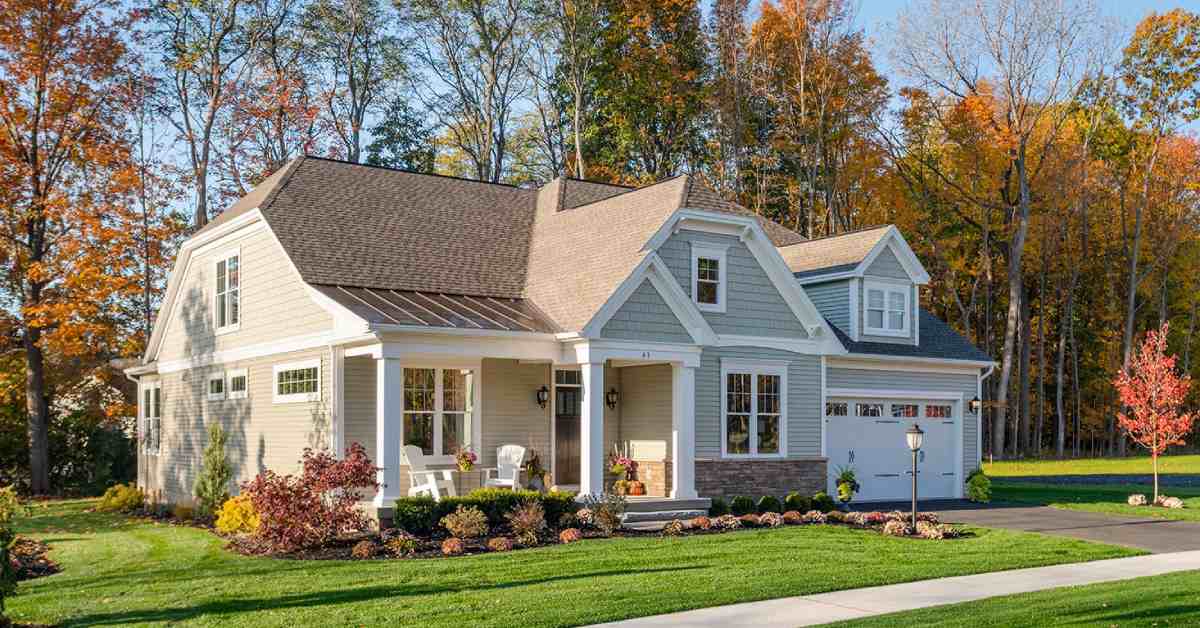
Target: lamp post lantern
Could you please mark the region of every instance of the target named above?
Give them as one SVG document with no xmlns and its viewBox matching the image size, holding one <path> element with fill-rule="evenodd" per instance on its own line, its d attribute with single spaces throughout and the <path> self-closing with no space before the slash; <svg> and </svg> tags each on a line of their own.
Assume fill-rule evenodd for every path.
<svg viewBox="0 0 1200 628">
<path fill-rule="evenodd" d="M 923 438 L 924 432 L 915 423 L 905 432 L 906 442 L 912 454 L 912 528 L 915 534 L 917 526 L 918 508 L 917 504 L 918 496 L 917 478 L 918 468 L 918 453 L 923 443 Z"/>
</svg>

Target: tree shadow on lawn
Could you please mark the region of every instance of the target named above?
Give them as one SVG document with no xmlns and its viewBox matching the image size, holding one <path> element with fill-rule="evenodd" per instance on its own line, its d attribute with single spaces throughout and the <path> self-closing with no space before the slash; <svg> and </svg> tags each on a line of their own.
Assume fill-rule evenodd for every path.
<svg viewBox="0 0 1200 628">
<path fill-rule="evenodd" d="M 609 576 L 623 576 L 659 573 L 670 573 L 707 568 L 712 566 L 698 564 L 669 568 L 655 568 L 635 570 L 610 570 L 487 584 L 479 583 L 468 586 L 417 585 L 385 586 L 329 590 L 261 598 L 244 598 L 217 600 L 188 607 L 162 608 L 109 613 L 93 613 L 72 618 L 66 622 L 75 625 L 115 625 L 144 622 L 180 622 L 208 615 L 231 615 L 271 610 L 303 608 L 354 603 L 386 598 L 419 596 L 495 590 Z"/>
<path fill-rule="evenodd" d="M 1056 620 L 1062 625 L 1069 625 L 1073 623 L 1080 623 L 1089 625 L 1100 624 L 1114 626 L 1130 624 L 1157 626 L 1161 624 L 1170 625 L 1176 621 L 1182 621 L 1189 615 L 1200 615 L 1200 605 L 1172 605 L 1168 604 L 1149 609 L 1132 610 L 1127 612 L 1105 614 L 1081 618 L 1079 622 L 1063 621 L 1062 617 Z M 1162 622 L 1154 621 L 1162 618 Z"/>
</svg>

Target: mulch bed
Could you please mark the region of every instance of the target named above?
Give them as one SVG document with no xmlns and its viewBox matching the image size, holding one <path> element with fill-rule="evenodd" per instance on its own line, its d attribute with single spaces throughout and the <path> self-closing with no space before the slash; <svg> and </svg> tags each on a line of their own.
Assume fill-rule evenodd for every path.
<svg viewBox="0 0 1200 628">
<path fill-rule="evenodd" d="M 14 543 L 10 556 L 17 561 L 17 581 L 29 580 L 40 577 L 52 575 L 61 571 L 60 566 L 48 557 L 49 546 L 43 542 L 19 536 Z"/>
</svg>

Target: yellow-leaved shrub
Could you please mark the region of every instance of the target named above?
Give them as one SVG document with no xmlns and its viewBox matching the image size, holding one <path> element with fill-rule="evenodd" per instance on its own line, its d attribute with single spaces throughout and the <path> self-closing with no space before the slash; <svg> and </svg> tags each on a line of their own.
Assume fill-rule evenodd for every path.
<svg viewBox="0 0 1200 628">
<path fill-rule="evenodd" d="M 143 491 L 134 484 L 117 484 L 106 490 L 96 510 L 104 512 L 119 512 L 128 513 L 137 511 L 143 507 L 145 499 Z"/>
<path fill-rule="evenodd" d="M 219 533 L 228 535 L 242 533 L 252 534 L 257 531 L 260 524 L 260 517 L 249 497 L 244 495 L 239 495 L 225 501 L 218 511 L 215 526 Z"/>
</svg>

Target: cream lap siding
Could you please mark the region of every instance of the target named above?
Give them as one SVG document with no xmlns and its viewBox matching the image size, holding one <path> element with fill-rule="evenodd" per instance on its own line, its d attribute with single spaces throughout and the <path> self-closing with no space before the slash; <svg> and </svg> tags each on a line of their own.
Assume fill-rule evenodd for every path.
<svg viewBox="0 0 1200 628">
<path fill-rule="evenodd" d="M 343 403 L 344 413 L 343 430 L 343 441 L 346 447 L 356 442 L 362 444 L 373 460 L 376 456 L 376 361 L 369 357 L 352 357 L 344 359 L 344 372 Z"/>
<path fill-rule="evenodd" d="M 250 228 L 245 234 L 206 248 L 201 254 L 193 256 L 177 293 L 174 311 L 159 314 L 172 317 L 167 321 L 158 360 L 162 362 L 328 331 L 332 329 L 332 317 L 311 298 L 291 263 L 268 229 L 264 225 Z M 215 287 L 214 262 L 240 250 L 240 325 L 238 330 L 216 335 L 213 312 L 213 298 Z"/>
<path fill-rule="evenodd" d="M 856 369 L 830 366 L 826 375 L 826 387 L 832 388 L 880 390 L 879 396 L 885 399 L 889 390 L 944 392 L 961 394 L 964 407 L 977 393 L 978 372 L 954 373 L 912 372 L 899 368 L 893 370 Z M 969 408 L 960 408 L 963 421 L 963 477 L 972 470 L 980 465 L 980 453 L 977 447 L 979 417 L 969 413 Z"/>
<path fill-rule="evenodd" d="M 843 280 L 825 283 L 808 285 L 804 286 L 805 291 L 817 310 L 833 324 L 846 333 L 850 333 L 850 281 Z"/>
<path fill-rule="evenodd" d="M 307 446 L 316 449 L 328 448 L 331 443 L 329 354 L 327 350 L 310 350 L 162 374 L 162 447 L 158 457 L 139 452 L 140 484 L 159 500 L 168 503 L 186 503 L 192 500 L 192 488 L 199 471 L 209 423 L 219 421 L 228 436 L 227 455 L 235 474 L 229 492 L 236 494 L 241 483 L 253 479 L 261 470 L 270 469 L 282 474 L 299 472 L 302 452 Z M 273 400 L 273 365 L 315 358 L 321 361 L 321 401 L 277 404 Z M 241 368 L 247 369 L 247 398 L 241 399 L 207 400 L 205 393 L 209 375 Z"/>
<path fill-rule="evenodd" d="M 620 425 L 619 438 L 621 442 L 636 440 L 665 441 L 668 460 L 673 455 L 671 449 L 672 425 L 672 366 L 658 365 L 626 367 L 619 369 L 620 385 Z"/>
<path fill-rule="evenodd" d="M 696 458 L 701 459 L 721 459 L 721 370 L 720 361 L 721 357 L 751 360 L 785 360 L 789 362 L 787 382 L 787 459 L 805 459 L 819 457 L 821 452 L 821 430 L 819 410 L 821 396 L 820 383 L 820 356 L 799 354 L 773 349 L 754 347 L 740 348 L 704 348 L 701 357 L 701 364 L 696 375 L 695 429 L 696 433 Z"/>
<path fill-rule="evenodd" d="M 550 366 L 546 364 L 524 364 L 514 360 L 484 359 L 482 369 L 482 403 L 480 460 L 483 467 L 494 467 L 496 463 L 496 448 L 506 444 L 515 444 L 538 451 L 543 468 L 549 470 L 551 466 L 550 432 L 552 402 L 543 409 L 536 402 L 535 392 L 542 386 L 550 387 Z"/>
<path fill-rule="evenodd" d="M 703 311 L 703 315 L 715 332 L 719 334 L 805 338 L 807 333 L 749 249 L 737 237 L 687 230 L 683 230 L 669 237 L 658 249 L 658 253 L 687 294 L 691 296 L 691 257 L 692 243 L 728 246 L 726 257 L 726 313 Z"/>
<path fill-rule="evenodd" d="M 691 344 L 693 339 L 649 280 L 644 280 L 641 284 L 603 327 L 600 335 L 606 338 L 660 342 L 686 343 Z"/>
</svg>

